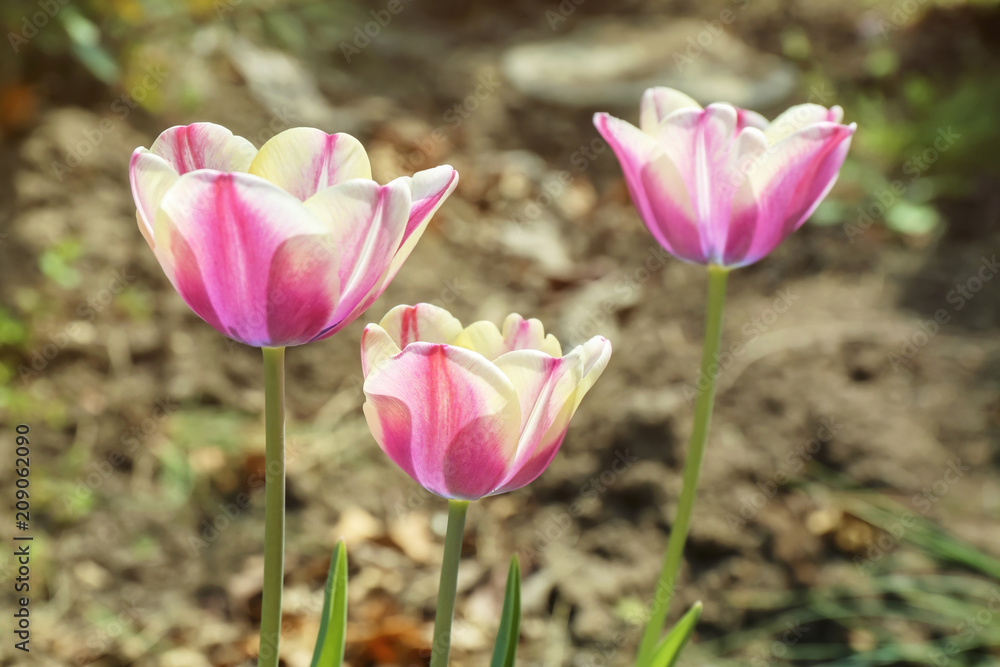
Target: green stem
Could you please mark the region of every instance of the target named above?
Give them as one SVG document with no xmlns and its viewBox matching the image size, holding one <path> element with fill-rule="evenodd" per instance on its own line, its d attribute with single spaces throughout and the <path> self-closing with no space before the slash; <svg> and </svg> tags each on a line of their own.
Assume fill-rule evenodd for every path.
<svg viewBox="0 0 1000 667">
<path fill-rule="evenodd" d="M 717 361 L 721 337 L 721 328 L 728 270 L 714 265 L 709 267 L 709 283 L 705 334 L 694 419 L 683 476 L 683 485 L 678 503 L 676 519 L 673 524 L 663 565 L 651 608 L 650 617 L 642 638 L 636 665 L 645 666 L 651 658 L 663 632 L 667 613 L 679 570 L 687 537 L 714 401 L 716 382 L 719 368 Z"/>
<path fill-rule="evenodd" d="M 457 589 L 457 578 L 466 517 L 469 501 L 450 500 L 448 520 L 435 620 L 430 667 L 444 667 L 448 665 L 451 641 L 451 632 Z"/>
<path fill-rule="evenodd" d="M 281 625 L 281 610 L 284 563 L 285 473 L 284 376 L 284 348 L 265 348 L 263 350 L 265 385 L 265 425 L 266 437 L 264 570 L 258 667 L 277 667 L 279 663 L 279 644 Z"/>
</svg>

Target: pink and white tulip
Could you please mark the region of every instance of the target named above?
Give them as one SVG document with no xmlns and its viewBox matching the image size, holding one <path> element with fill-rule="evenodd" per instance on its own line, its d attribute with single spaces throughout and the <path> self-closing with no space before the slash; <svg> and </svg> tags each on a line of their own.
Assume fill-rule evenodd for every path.
<svg viewBox="0 0 1000 667">
<path fill-rule="evenodd" d="M 632 199 L 647 227 L 662 246 L 677 257 L 690 262 L 735 268 L 759 261 L 805 222 L 835 183 L 856 126 L 841 124 L 842 108 L 805 104 L 791 107 L 770 123 L 759 114 L 719 102 L 703 108 L 689 96 L 669 88 L 652 88 L 642 96 L 639 128 L 602 112 L 595 115 L 593 122 L 619 158 Z"/>
<path fill-rule="evenodd" d="M 384 452 L 412 478 L 435 494 L 451 499 L 470 500 L 518 489 L 533 481 L 547 468 L 560 447 L 572 417 L 585 394 L 602 373 L 611 355 L 610 342 L 596 336 L 563 356 L 560 344 L 552 335 L 545 335 L 541 322 L 510 314 L 501 330 L 489 322 L 481 321 L 464 328 L 448 311 L 428 304 L 394 307 L 378 325 L 368 324 L 362 335 L 362 355 L 366 401 L 363 409 L 372 433 Z"/>
<path fill-rule="evenodd" d="M 254 347 L 279 347 L 297 345 L 329 337 L 358 317 L 384 291 L 414 247 L 433 214 L 457 185 L 458 173 L 449 166 L 440 166 L 381 185 L 372 180 L 369 160 L 361 144 L 348 134 L 329 134 L 313 128 L 294 128 L 275 135 L 259 151 L 248 141 L 215 124 L 197 123 L 164 130 L 149 150 L 140 147 L 131 155 L 130 178 L 139 227 L 171 283 L 197 315 L 223 334 Z"/>
</svg>

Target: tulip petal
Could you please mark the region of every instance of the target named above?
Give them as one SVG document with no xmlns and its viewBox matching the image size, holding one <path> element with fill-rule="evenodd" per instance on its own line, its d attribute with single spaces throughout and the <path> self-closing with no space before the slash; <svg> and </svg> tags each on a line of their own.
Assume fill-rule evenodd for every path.
<svg viewBox="0 0 1000 667">
<path fill-rule="evenodd" d="M 156 247 L 153 233 L 157 210 L 165 193 L 179 179 L 179 174 L 167 161 L 144 148 L 139 147 L 133 152 L 130 162 L 129 172 L 131 189 L 137 210 L 137 219 L 140 230 L 150 247 Z"/>
<path fill-rule="evenodd" d="M 497 326 L 490 321 L 477 321 L 462 330 L 452 344 L 477 352 L 489 360 L 493 360 L 506 352 L 504 338 Z"/>
<path fill-rule="evenodd" d="M 533 481 L 548 467 L 561 445 L 571 419 L 583 398 L 606 367 L 611 353 L 611 345 L 606 339 L 595 337 L 572 351 L 563 359 L 553 359 L 537 352 L 525 350 L 507 353 L 494 362 L 510 379 L 520 399 L 522 420 L 517 456 L 512 470 L 495 493 L 501 493 L 519 488 Z"/>
<path fill-rule="evenodd" d="M 661 123 L 673 112 L 683 108 L 690 108 L 701 110 L 701 105 L 691 97 L 679 91 L 664 87 L 655 87 L 646 90 L 642 96 L 640 108 L 640 128 L 646 133 L 656 137 Z"/>
<path fill-rule="evenodd" d="M 737 113 L 736 132 L 738 133 L 745 128 L 750 127 L 763 131 L 769 126 L 769 121 L 759 113 L 749 110 L 737 108 Z"/>
<path fill-rule="evenodd" d="M 403 238 L 382 284 L 383 290 L 392 281 L 419 240 L 433 215 L 454 190 L 458 182 L 458 172 L 448 165 L 444 165 L 416 173 L 413 177 L 401 177 L 390 184 L 399 182 L 408 185 L 411 191 L 411 208 Z"/>
<path fill-rule="evenodd" d="M 843 110 L 838 105 L 828 109 L 820 105 L 808 103 L 793 106 L 782 113 L 763 130 L 772 146 L 792 135 L 800 130 L 817 123 L 830 122 L 839 124 L 843 116 Z"/>
<path fill-rule="evenodd" d="M 801 130 L 777 145 L 769 148 L 766 158 L 750 176 L 749 181 L 753 189 L 753 196 L 741 196 L 734 201 L 732 238 L 733 250 L 727 249 L 726 266 L 744 266 L 757 261 L 770 252 L 783 240 L 804 223 L 833 186 L 848 150 L 855 127 L 823 122 Z M 745 242 L 746 236 L 753 236 L 750 243 Z M 737 244 L 736 238 L 745 239 Z"/>
<path fill-rule="evenodd" d="M 511 314 L 505 319 L 502 330 L 504 345 L 504 352 L 519 350 L 538 350 L 552 357 L 562 357 L 561 347 L 558 341 L 554 336 L 545 334 L 542 322 L 534 318 L 526 320 L 518 314 Z"/>
<path fill-rule="evenodd" d="M 595 126 L 613 149 L 621 165 L 629 192 L 643 222 L 661 245 L 669 252 L 685 260 L 696 262 L 704 261 L 701 237 L 695 219 L 691 200 L 677 166 L 663 152 L 657 140 L 624 121 L 599 112 L 594 118 Z"/>
<path fill-rule="evenodd" d="M 679 172 L 690 195 L 697 225 L 710 261 L 717 261 L 723 247 L 734 192 L 728 185 L 727 179 L 730 165 L 730 148 L 736 138 L 737 113 L 735 108 L 727 104 L 712 104 L 702 111 L 684 109 L 672 115 L 660 128 L 658 138 L 663 149 Z"/>
<path fill-rule="evenodd" d="M 651 218 L 645 219 L 647 226 L 661 245 L 674 255 L 687 261 L 703 263 L 707 260 L 709 250 L 706 246 L 704 226 L 700 225 L 693 209 L 693 202 L 682 175 L 672 160 L 664 153 L 644 164 L 638 176 L 641 189 Z"/>
<path fill-rule="evenodd" d="M 546 451 L 553 443 L 544 437 L 551 431 L 557 436 L 566 430 L 576 406 L 576 392 L 582 377 L 582 365 L 579 356 L 563 358 L 554 358 L 535 350 L 518 350 L 503 355 L 493 362 L 511 381 L 519 398 L 521 415 L 520 432 L 517 455 L 509 478 L 518 478 L 526 463 L 540 455 L 547 457 L 546 466 L 554 454 Z M 504 482 L 504 490 L 518 487 L 507 487 Z"/>
<path fill-rule="evenodd" d="M 374 372 L 381 369 L 388 361 L 392 357 L 398 354 L 402 351 L 383 328 L 376 324 L 368 324 L 362 332 L 361 341 L 362 365 L 363 374 L 365 378 Z"/>
<path fill-rule="evenodd" d="M 278 247 L 271 261 L 267 289 L 268 300 L 267 321 L 269 340 L 282 346 L 302 344 L 316 339 L 318 331 L 322 331 L 338 308 L 338 256 L 327 236 L 303 235 L 289 238 Z"/>
<path fill-rule="evenodd" d="M 575 348 L 567 356 L 579 354 L 582 360 L 582 368 L 583 376 L 578 387 L 576 397 L 576 407 L 578 407 L 583 398 L 603 372 L 610 360 L 612 349 L 610 341 L 600 336 L 595 336 L 583 344 Z"/>
<path fill-rule="evenodd" d="M 153 250 L 172 283 L 191 308 L 217 330 L 239 341 L 255 346 L 280 346 L 307 343 L 337 306 L 337 265 L 325 226 L 314 218 L 297 199 L 264 180 L 247 174 L 200 170 L 183 176 L 163 197 L 154 230 L 158 246 Z"/>
<path fill-rule="evenodd" d="M 393 308 L 380 321 L 379 326 L 384 329 L 394 343 L 401 349 L 414 342 L 425 342 L 439 344 L 451 344 L 462 330 L 461 322 L 445 309 L 426 303 L 419 303 L 414 306 L 400 305 Z"/>
<path fill-rule="evenodd" d="M 732 204 L 732 212 L 726 234 L 724 249 L 720 263 L 724 266 L 730 266 L 734 263 L 742 260 L 753 241 L 758 211 L 757 199 L 752 184 L 752 176 L 768 158 L 768 142 L 763 132 L 755 128 L 747 128 L 740 133 L 736 141 L 735 149 L 730 153 L 732 158 L 728 178 L 728 186 L 735 192 Z"/>
<path fill-rule="evenodd" d="M 219 125 L 201 122 L 188 125 L 171 127 L 160 134 L 151 147 L 150 152 L 162 158 L 180 175 L 199 169 L 208 169 L 233 172 L 246 172 L 258 151 L 247 139 L 235 135 L 228 129 Z"/>
<path fill-rule="evenodd" d="M 370 180 L 355 179 L 323 190 L 304 202 L 304 206 L 319 220 L 327 222 L 331 231 L 331 242 L 339 256 L 341 296 L 338 306 L 321 337 L 329 335 L 350 323 L 381 294 L 381 285 L 403 235 L 410 205 L 410 191 L 404 184 L 397 183 L 381 186 Z"/>
<path fill-rule="evenodd" d="M 520 416 L 517 396 L 508 378 L 480 355 L 459 347 L 414 342 L 366 380 L 364 388 L 367 399 L 363 409 L 370 428 L 383 451 L 406 472 L 428 490 L 447 498 L 473 500 L 489 494 L 507 474 L 516 451 Z"/>
<path fill-rule="evenodd" d="M 257 175 L 270 181 L 303 201 L 323 190 L 351 179 L 371 179 L 371 170 L 368 156 L 359 141 L 350 135 L 342 133 L 328 134 L 318 129 L 302 127 L 285 130 L 268 140 L 257 154 L 249 168 L 250 173 Z"/>
</svg>

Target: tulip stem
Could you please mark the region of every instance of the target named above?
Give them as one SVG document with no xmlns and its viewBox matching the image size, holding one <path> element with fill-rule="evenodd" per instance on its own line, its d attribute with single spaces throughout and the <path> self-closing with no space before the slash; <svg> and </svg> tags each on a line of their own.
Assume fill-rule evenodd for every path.
<svg viewBox="0 0 1000 667">
<path fill-rule="evenodd" d="M 431 656 L 430 667 L 446 667 L 448 663 L 451 643 L 451 630 L 457 591 L 457 579 L 466 517 L 469 501 L 449 500 L 449 511 L 445 544 L 439 587 Z"/>
<path fill-rule="evenodd" d="M 675 586 L 687 536 L 713 407 L 717 376 L 719 371 L 717 360 L 721 338 L 721 330 L 728 269 L 710 264 L 705 334 L 693 425 L 684 469 L 682 490 L 679 498 L 676 517 L 671 530 L 663 566 L 651 606 L 650 616 L 643 635 L 636 663 L 637 667 L 647 666 L 662 635 L 671 597 Z"/>
<path fill-rule="evenodd" d="M 265 383 L 265 420 L 266 442 L 265 465 L 265 505 L 264 570 L 258 662 L 258 667 L 277 667 L 279 663 L 279 648 L 284 560 L 285 530 L 285 481 L 284 362 L 285 349 L 281 347 L 274 348 L 264 347 L 263 352 Z"/>
</svg>

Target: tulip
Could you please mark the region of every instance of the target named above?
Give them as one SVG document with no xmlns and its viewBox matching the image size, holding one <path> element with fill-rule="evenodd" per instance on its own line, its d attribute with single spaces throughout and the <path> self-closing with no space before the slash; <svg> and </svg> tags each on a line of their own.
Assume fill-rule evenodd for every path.
<svg viewBox="0 0 1000 667">
<path fill-rule="evenodd" d="M 288 129 L 271 138 L 259 151 L 247 140 L 216 124 L 199 123 L 167 129 L 149 148 L 136 148 L 130 162 L 130 177 L 139 228 L 171 283 L 196 314 L 217 330 L 235 340 L 256 347 L 289 347 L 329 337 L 357 318 L 387 288 L 425 229 L 432 215 L 454 189 L 459 176 L 451 166 L 441 166 L 381 185 L 372 180 L 369 160 L 361 144 L 348 134 L 329 134 L 313 128 Z"/>
<path fill-rule="evenodd" d="M 533 481 L 547 468 L 560 447 L 572 417 L 583 398 L 608 363 L 612 344 L 602 337 L 594 337 L 563 356 L 558 340 L 546 334 L 540 321 L 510 314 L 501 330 L 489 322 L 477 322 L 465 328 L 446 310 L 427 304 L 394 307 L 378 325 L 368 324 L 362 335 L 365 404 L 364 412 L 374 437 L 388 456 L 413 479 L 438 496 L 460 500 L 472 500 L 517 489 Z"/>
<path fill-rule="evenodd" d="M 330 135 L 313 128 L 294 128 L 275 135 L 259 151 L 247 140 L 216 124 L 199 123 L 167 129 L 148 149 L 140 147 L 131 155 L 130 178 L 139 228 L 171 283 L 195 313 L 218 331 L 244 344 L 262 348 L 264 363 L 266 450 L 264 565 L 258 665 L 278 667 L 284 554 L 285 484 L 284 429 L 284 348 L 329 337 L 356 319 L 388 286 L 413 248 L 433 214 L 457 185 L 458 173 L 446 165 L 381 185 L 372 180 L 368 157 L 358 141 L 345 133 Z"/>
<path fill-rule="evenodd" d="M 826 108 L 815 104 L 795 105 L 769 123 L 759 114 L 724 103 L 714 103 L 705 108 L 681 92 L 666 88 L 651 88 L 642 97 L 639 128 L 605 113 L 595 114 L 594 124 L 616 153 L 633 201 L 650 232 L 667 251 L 685 261 L 731 268 L 745 266 L 760 260 L 803 224 L 834 185 L 857 126 L 840 124 L 843 114 L 841 107 Z"/>
<path fill-rule="evenodd" d="M 611 344 L 599 335 L 563 355 L 559 341 L 545 333 L 541 322 L 514 314 L 506 318 L 502 331 L 490 322 L 481 321 L 465 327 L 445 309 L 423 303 L 393 308 L 378 325 L 368 324 L 362 335 L 362 361 L 366 401 L 363 407 L 370 429 L 381 448 L 399 467 L 426 489 L 449 500 L 449 512 L 438 595 L 430 667 L 447 667 L 462 540 L 469 501 L 521 488 L 537 478 L 551 463 L 563 440 L 573 414 L 610 359 Z"/>
<path fill-rule="evenodd" d="M 759 114 L 719 102 L 703 108 L 689 96 L 668 88 L 647 89 L 641 102 L 640 128 L 601 112 L 594 116 L 594 124 L 618 157 L 633 201 L 647 227 L 662 246 L 679 259 L 708 266 L 708 291 L 705 334 L 694 416 L 680 494 L 656 594 L 658 602 L 648 620 L 639 649 L 636 667 L 649 667 L 659 649 L 668 607 L 679 571 L 692 514 L 714 403 L 727 277 L 731 269 L 748 265 L 762 259 L 805 222 L 835 183 L 856 127 L 841 124 L 842 108 L 805 104 L 791 107 L 770 123 Z"/>
</svg>

